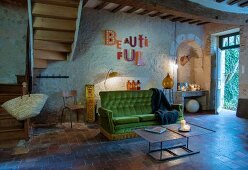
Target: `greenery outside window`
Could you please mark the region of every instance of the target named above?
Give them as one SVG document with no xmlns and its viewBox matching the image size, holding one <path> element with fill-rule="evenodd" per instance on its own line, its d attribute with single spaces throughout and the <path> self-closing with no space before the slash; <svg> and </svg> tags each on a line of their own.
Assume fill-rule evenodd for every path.
<svg viewBox="0 0 248 170">
<path fill-rule="evenodd" d="M 234 33 L 225 35 L 219 37 L 219 47 L 221 50 L 234 48 L 238 48 L 240 45 L 240 37 L 239 32 Z"/>
</svg>

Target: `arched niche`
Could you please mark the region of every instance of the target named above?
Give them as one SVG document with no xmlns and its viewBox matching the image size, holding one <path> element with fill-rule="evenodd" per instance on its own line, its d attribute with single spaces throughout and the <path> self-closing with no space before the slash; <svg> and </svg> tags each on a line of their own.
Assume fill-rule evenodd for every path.
<svg viewBox="0 0 248 170">
<path fill-rule="evenodd" d="M 198 84 L 202 86 L 204 82 L 203 69 L 203 52 L 201 46 L 194 40 L 187 40 L 182 42 L 181 42 L 178 47 L 176 53 L 178 66 L 177 75 L 177 82 L 181 83 L 186 82 L 190 84 Z"/>
</svg>

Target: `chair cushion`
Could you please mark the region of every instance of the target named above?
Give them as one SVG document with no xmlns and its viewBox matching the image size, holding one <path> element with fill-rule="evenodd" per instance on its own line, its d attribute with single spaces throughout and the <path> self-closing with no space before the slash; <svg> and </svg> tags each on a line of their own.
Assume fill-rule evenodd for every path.
<svg viewBox="0 0 248 170">
<path fill-rule="evenodd" d="M 139 122 L 139 118 L 137 117 L 131 116 L 127 116 L 125 117 L 114 117 L 113 120 L 114 124 L 118 125 L 122 124 L 137 123 Z"/>
<path fill-rule="evenodd" d="M 135 117 L 138 117 L 141 122 L 150 121 L 152 121 L 156 119 L 156 118 L 155 114 L 144 114 L 140 115 L 135 115 Z"/>
</svg>

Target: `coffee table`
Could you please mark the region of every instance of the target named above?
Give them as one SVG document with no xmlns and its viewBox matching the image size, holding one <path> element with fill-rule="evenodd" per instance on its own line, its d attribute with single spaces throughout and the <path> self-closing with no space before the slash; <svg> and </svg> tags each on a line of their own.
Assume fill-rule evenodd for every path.
<svg viewBox="0 0 248 170">
<path fill-rule="evenodd" d="M 179 158 L 195 154 L 200 153 L 200 151 L 194 151 L 190 149 L 189 148 L 189 139 L 190 137 L 202 135 L 211 133 L 216 131 L 214 131 L 194 124 L 188 123 L 191 127 L 191 131 L 189 132 L 179 132 L 178 130 L 180 126 L 180 124 L 176 124 L 164 125 L 161 127 L 165 127 L 167 130 L 163 133 L 160 134 L 156 133 L 149 132 L 144 130 L 144 128 L 136 129 L 134 131 L 135 133 L 149 142 L 149 146 L 148 155 L 152 157 L 154 159 L 160 161 L 170 160 Z M 182 138 L 186 139 L 186 144 L 180 144 L 174 145 L 170 147 L 163 147 L 163 142 L 168 141 L 174 141 L 180 139 L 184 139 Z M 160 145 L 159 149 L 151 149 L 151 144 L 155 144 L 156 143 L 160 143 Z"/>
</svg>

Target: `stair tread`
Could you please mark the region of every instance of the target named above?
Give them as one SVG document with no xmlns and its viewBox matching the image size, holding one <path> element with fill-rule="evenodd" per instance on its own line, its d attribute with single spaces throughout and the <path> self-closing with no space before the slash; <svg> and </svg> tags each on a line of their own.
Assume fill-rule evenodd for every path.
<svg viewBox="0 0 248 170">
<path fill-rule="evenodd" d="M 7 115 L 8 116 L 0 116 L 0 120 L 11 119 L 12 119 L 16 120 L 17 119 L 11 116 Z"/>
<path fill-rule="evenodd" d="M 0 93 L 0 96 L 4 96 L 8 95 L 13 96 L 19 96 L 23 94 L 21 93 Z"/>
<path fill-rule="evenodd" d="M 16 127 L 13 127 L 9 128 L 2 128 L 0 129 L 0 133 L 8 132 L 19 131 L 23 131 L 24 129 L 25 128 Z"/>
<path fill-rule="evenodd" d="M 67 6 L 74 7 L 78 7 L 79 3 L 79 0 L 33 0 L 33 2 L 38 3 L 49 4 L 54 5 Z"/>
<path fill-rule="evenodd" d="M 32 11 L 33 16 L 42 16 L 52 18 L 72 19 L 74 19 L 74 21 L 77 17 L 77 8 L 71 7 L 67 7 L 54 5 L 38 3 L 34 3 Z"/>
</svg>

